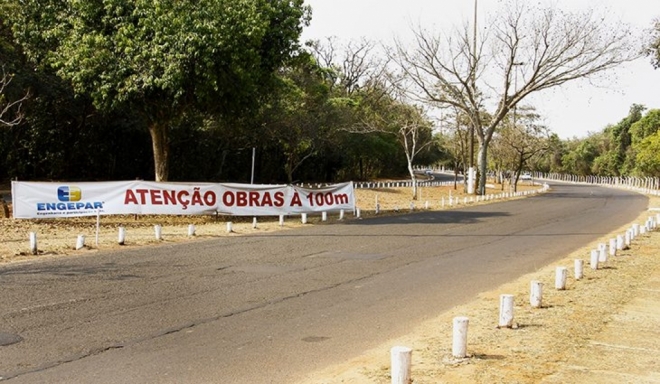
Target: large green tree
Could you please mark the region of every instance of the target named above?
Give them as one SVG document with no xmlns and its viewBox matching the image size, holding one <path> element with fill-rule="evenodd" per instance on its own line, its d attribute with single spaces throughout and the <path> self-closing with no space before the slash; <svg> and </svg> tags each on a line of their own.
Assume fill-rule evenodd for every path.
<svg viewBox="0 0 660 384">
<path fill-rule="evenodd" d="M 100 110 L 109 111 L 128 106 L 141 117 L 141 123 L 148 128 L 152 141 L 156 181 L 168 180 L 169 141 L 168 131 L 172 123 L 191 110 L 205 111 L 231 116 L 245 114 L 255 109 L 260 95 L 276 82 L 276 72 L 296 51 L 300 33 L 309 16 L 309 10 L 301 0 L 201 0 L 197 1 L 105 0 L 70 1 L 48 0 L 23 0 L 3 9 L 2 18 L 11 22 L 14 35 L 31 59 L 42 66 L 53 68 L 60 77 L 71 83 L 77 93 L 89 95 Z"/>
</svg>

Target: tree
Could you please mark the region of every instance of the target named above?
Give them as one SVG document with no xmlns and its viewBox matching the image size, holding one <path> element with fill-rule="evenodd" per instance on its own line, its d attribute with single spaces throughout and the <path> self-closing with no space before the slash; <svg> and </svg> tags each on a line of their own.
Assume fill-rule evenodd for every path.
<svg viewBox="0 0 660 384">
<path fill-rule="evenodd" d="M 415 31 L 415 40 L 412 51 L 408 49 L 409 44 L 398 41 L 393 57 L 408 80 L 407 89 L 414 97 L 433 106 L 451 105 L 463 111 L 469 118 L 479 143 L 477 160 L 480 174 L 478 193 L 484 194 L 488 147 L 496 129 L 511 110 L 530 94 L 556 87 L 580 79 L 593 77 L 639 56 L 627 27 L 604 22 L 604 18 L 592 11 L 570 13 L 551 8 L 537 10 L 527 3 L 512 2 L 506 12 L 497 16 L 486 33 L 480 36 L 471 36 L 468 26 L 445 36 L 419 29 Z M 485 109 L 490 111 L 490 121 L 484 122 L 482 113 Z"/>
<path fill-rule="evenodd" d="M 227 115 L 246 114 L 255 108 L 260 94 L 266 91 L 275 81 L 275 71 L 295 53 L 303 24 L 308 21 L 309 10 L 301 0 L 203 0 L 195 2 L 169 0 L 156 2 L 144 0 L 101 0 L 70 2 L 51 0 L 24 0 L 13 9 L 11 20 L 15 37 L 22 45 L 30 58 L 42 66 L 54 68 L 58 75 L 72 84 L 77 93 L 90 95 L 99 110 L 109 111 L 126 104 L 138 111 L 151 136 L 156 181 L 168 180 L 169 143 L 168 131 L 172 122 L 187 112 L 195 109 Z"/>
<path fill-rule="evenodd" d="M 0 79 L 0 126 L 11 127 L 20 124 L 23 118 L 22 105 L 23 102 L 28 99 L 29 93 L 22 97 L 16 100 L 9 100 L 5 93 L 6 88 L 8 87 L 12 80 L 13 76 L 5 72 L 4 64 L 0 63 L 1 76 Z"/>
<path fill-rule="evenodd" d="M 656 133 L 643 139 L 640 143 L 637 151 L 636 158 L 637 168 L 645 175 L 655 177 L 660 177 L 660 132 L 656 132 Z"/>
<path fill-rule="evenodd" d="M 549 131 L 547 127 L 538 123 L 540 117 L 535 111 L 534 107 L 523 107 L 513 111 L 515 115 L 510 118 L 511 122 L 504 125 L 499 132 L 498 139 L 502 147 L 500 156 L 507 158 L 511 161 L 508 165 L 513 172 L 513 176 L 512 184 L 515 192 L 517 189 L 517 184 L 523 169 L 533 157 L 542 155 L 548 148 L 548 144 Z"/>
</svg>

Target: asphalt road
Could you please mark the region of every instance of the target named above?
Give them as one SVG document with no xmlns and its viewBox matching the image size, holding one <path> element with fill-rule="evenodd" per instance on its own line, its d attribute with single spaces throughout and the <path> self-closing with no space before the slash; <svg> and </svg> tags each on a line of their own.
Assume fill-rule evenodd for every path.
<svg viewBox="0 0 660 384">
<path fill-rule="evenodd" d="M 600 187 L 554 185 L 552 191 L 538 197 L 448 211 L 428 212 L 316 226 L 276 233 L 220 239 L 10 265 L 0 267 L 0 344 L 23 339 L 16 343 L 0 347 L 0 375 L 13 383 L 291 383 L 306 373 L 360 355 L 361 351 L 403 334 L 415 325 L 499 285 L 564 257 L 567 253 L 634 219 L 647 205 L 647 198 L 633 193 Z"/>
</svg>

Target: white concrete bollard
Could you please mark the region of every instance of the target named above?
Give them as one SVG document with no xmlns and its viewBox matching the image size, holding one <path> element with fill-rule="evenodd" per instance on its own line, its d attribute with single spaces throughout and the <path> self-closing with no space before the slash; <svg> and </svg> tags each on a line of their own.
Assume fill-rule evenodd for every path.
<svg viewBox="0 0 660 384">
<path fill-rule="evenodd" d="M 414 203 L 415 202 L 411 202 L 409 207 L 410 209 L 410 211 L 414 211 L 415 208 Z"/>
<path fill-rule="evenodd" d="M 307 213 L 302 213 L 301 216 L 301 220 L 302 224 L 307 224 Z"/>
<path fill-rule="evenodd" d="M 188 229 L 188 236 L 191 237 L 195 236 L 196 233 L 195 226 L 194 224 L 189 224 Z"/>
<path fill-rule="evenodd" d="M 322 212 L 322 218 L 321 216 L 322 222 L 326 222 L 327 220 L 327 212 L 325 211 Z"/>
<path fill-rule="evenodd" d="M 624 248 L 624 237 L 621 235 L 617 235 L 616 242 L 616 246 L 617 250 L 623 250 Z"/>
<path fill-rule="evenodd" d="M 612 238 L 609 242 L 609 256 L 613 256 L 612 257 L 616 256 L 617 250 L 617 240 L 616 238 Z"/>
<path fill-rule="evenodd" d="M 599 257 L 600 252 L 596 249 L 591 251 L 590 264 L 590 266 L 592 270 L 596 270 L 598 269 Z"/>
<path fill-rule="evenodd" d="M 226 232 L 228 233 L 232 233 L 233 231 L 233 224 L 231 221 L 226 223 Z"/>
<path fill-rule="evenodd" d="M 252 226 L 253 229 L 257 229 L 257 217 L 255 217 L 257 216 L 253 217 L 253 221 Z"/>
<path fill-rule="evenodd" d="M 408 384 L 412 383 L 411 374 L 411 367 L 412 349 L 404 346 L 396 346 L 391 349 L 391 384 Z"/>
<path fill-rule="evenodd" d="M 31 254 L 36 255 L 38 252 L 37 240 L 37 236 L 36 232 L 30 232 L 29 234 L 30 250 Z"/>
<path fill-rule="evenodd" d="M 625 249 L 627 249 L 630 247 L 632 238 L 632 231 L 633 230 L 629 229 L 625 232 L 625 236 L 624 245 Z"/>
<path fill-rule="evenodd" d="M 640 226 L 639 231 L 640 236 L 641 234 L 645 234 L 647 232 L 646 230 L 646 226 Z"/>
<path fill-rule="evenodd" d="M 361 212 L 360 208 L 355 208 L 355 217 L 359 219 L 363 218 L 362 217 L 362 210 Z"/>
<path fill-rule="evenodd" d="M 604 243 L 600 243 L 598 248 L 599 254 L 599 263 L 603 263 L 607 262 L 607 247 Z"/>
<path fill-rule="evenodd" d="M 581 259 L 575 259 L 574 262 L 574 276 L 576 280 L 581 280 L 583 277 L 584 261 Z"/>
<path fill-rule="evenodd" d="M 633 238 L 638 236 L 640 233 L 640 225 L 637 223 L 636 223 L 632 225 L 633 231 Z"/>
<path fill-rule="evenodd" d="M 85 247 L 85 236 L 83 235 L 78 235 L 77 238 L 75 250 L 79 250 Z"/>
<path fill-rule="evenodd" d="M 380 212 L 380 204 L 377 203 L 375 209 L 375 213 L 377 216 Z"/>
<path fill-rule="evenodd" d="M 284 216 L 285 215 L 281 214 L 279 216 L 279 225 L 281 228 L 284 224 Z"/>
<path fill-rule="evenodd" d="M 508 294 L 501 294 L 500 297 L 500 305 L 499 320 L 498 327 L 506 327 L 510 328 L 513 326 L 514 310 L 514 295 Z"/>
<path fill-rule="evenodd" d="M 125 245 L 126 232 L 125 227 L 121 226 L 118 229 L 118 244 L 121 245 Z"/>
<path fill-rule="evenodd" d="M 428 210 L 429 208 L 429 201 L 425 201 L 425 209 Z"/>
<path fill-rule="evenodd" d="M 344 218 L 344 211 L 345 210 L 341 209 L 339 215 L 339 220 L 343 220 Z"/>
<path fill-rule="evenodd" d="M 453 328 L 452 351 L 452 356 L 455 358 L 465 358 L 467 355 L 467 337 L 469 321 L 468 317 L 453 317 Z"/>
<path fill-rule="evenodd" d="M 568 271 L 566 267 L 557 267 L 555 270 L 555 289 L 562 291 L 567 288 L 566 287 L 566 279 L 568 276 Z"/>
<path fill-rule="evenodd" d="M 445 208 L 445 200 L 444 195 L 441 200 L 441 207 L 444 208 Z"/>
<path fill-rule="evenodd" d="M 540 308 L 542 305 L 542 293 L 543 283 L 539 281 L 533 280 L 531 281 L 530 294 L 530 305 L 534 308 Z"/>
<path fill-rule="evenodd" d="M 154 225 L 154 229 L 155 239 L 158 240 L 162 240 L 162 229 L 161 225 Z"/>
</svg>

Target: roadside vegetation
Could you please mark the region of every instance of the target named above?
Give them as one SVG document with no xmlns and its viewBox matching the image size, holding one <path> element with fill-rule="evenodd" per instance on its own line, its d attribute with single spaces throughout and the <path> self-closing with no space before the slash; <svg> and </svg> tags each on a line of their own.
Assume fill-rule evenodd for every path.
<svg viewBox="0 0 660 384">
<path fill-rule="evenodd" d="M 109 0 L 101 2 L 19 1 L 7 0 L 0 7 L 0 183 L 11 179 L 89 181 L 143 179 L 147 180 L 251 182 L 254 170 L 254 183 L 332 182 L 369 180 L 405 174 L 414 179 L 414 167 L 443 165 L 466 174 L 468 166 L 479 165 L 479 193 L 483 193 L 488 173 L 515 182 L 526 171 L 603 175 L 660 176 L 659 111 L 652 106 L 632 105 L 629 115 L 606 127 L 593 127 L 588 138 L 561 139 L 548 130 L 535 106 L 525 104 L 527 95 L 574 81 L 607 82 L 608 71 L 645 53 L 657 67 L 659 24 L 653 25 L 643 40 L 626 25 L 617 24 L 595 10 L 576 14 L 537 4 L 506 2 L 491 24 L 479 27 L 479 35 L 466 26 L 445 31 L 416 30 L 413 42 L 339 41 L 331 37 L 317 41 L 301 41 L 301 33 L 315 14 L 303 1 L 247 1 L 163 2 Z"/>
</svg>

